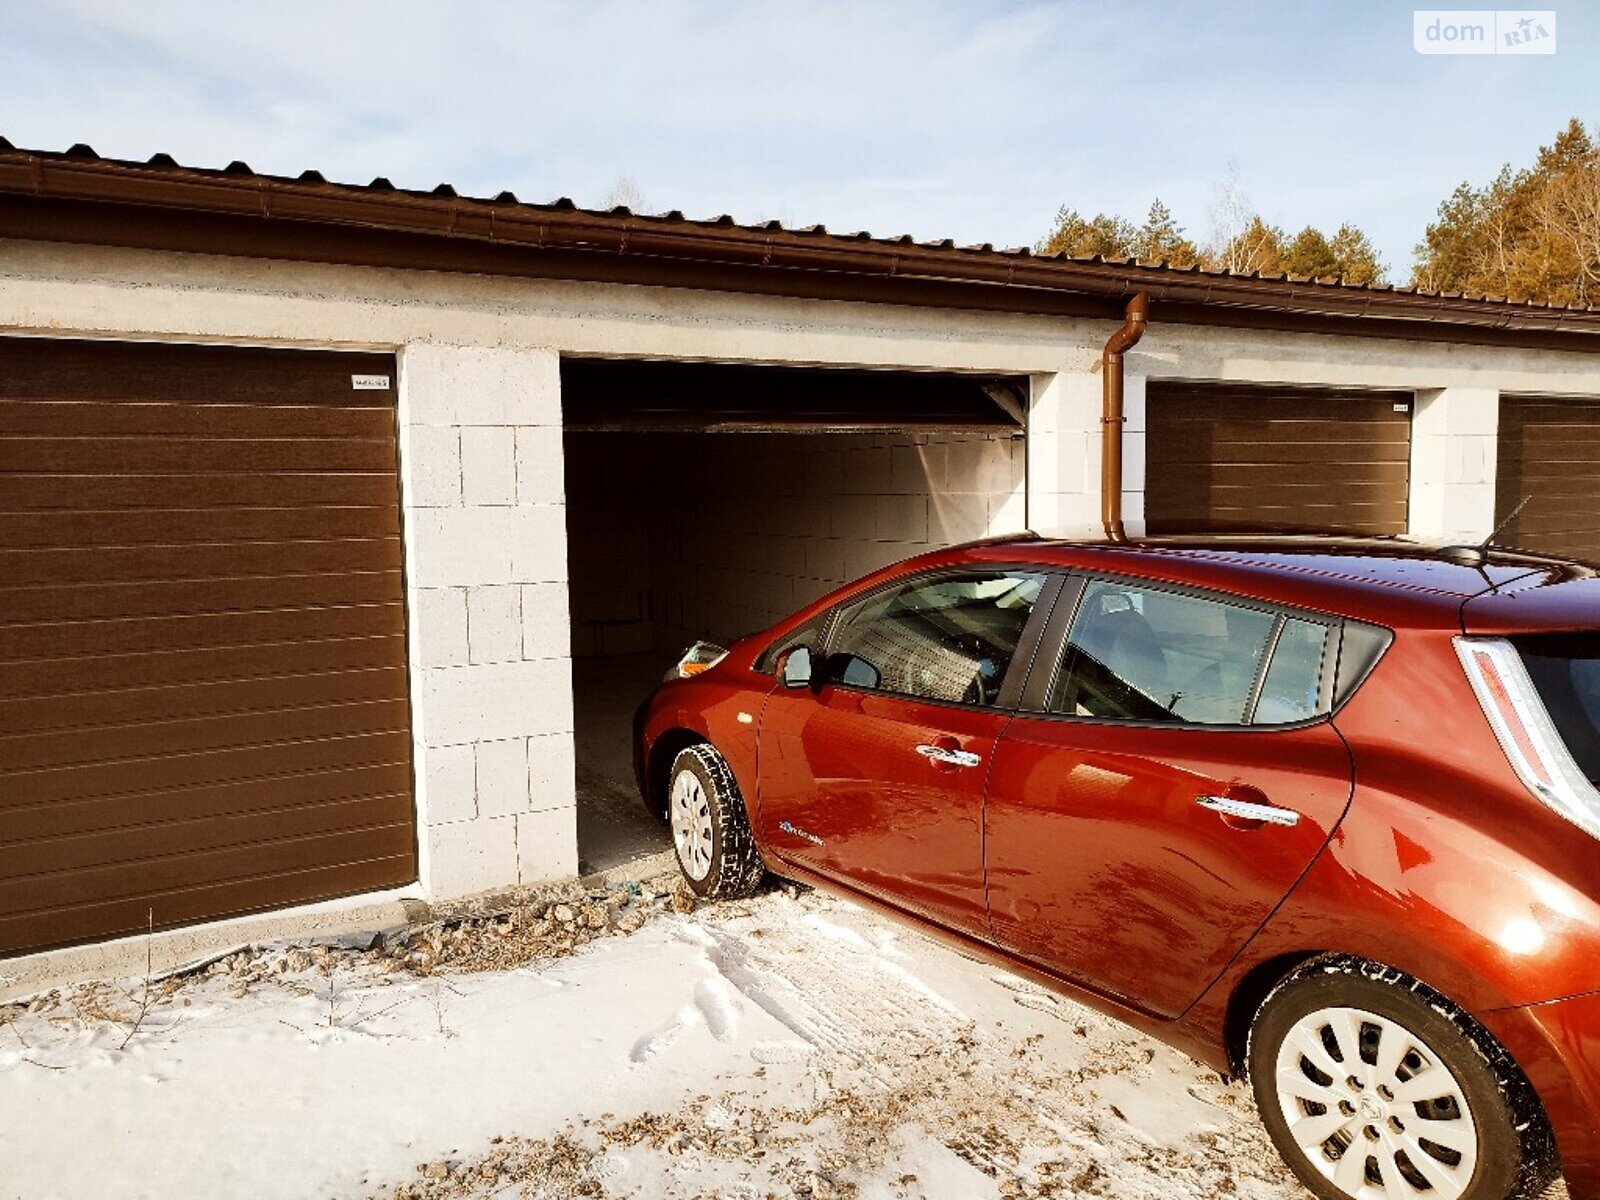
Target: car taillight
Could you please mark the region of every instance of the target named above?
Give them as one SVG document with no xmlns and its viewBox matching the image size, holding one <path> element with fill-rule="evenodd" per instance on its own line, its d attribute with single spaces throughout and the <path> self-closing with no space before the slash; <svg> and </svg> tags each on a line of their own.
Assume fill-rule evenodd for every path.
<svg viewBox="0 0 1600 1200">
<path fill-rule="evenodd" d="M 707 641 L 697 641 L 687 649 L 683 655 L 668 673 L 665 678 L 669 680 L 688 678 L 707 671 L 728 655 L 727 649 Z"/>
<path fill-rule="evenodd" d="M 1505 640 L 1457 637 L 1454 647 L 1482 708 L 1510 762 L 1525 785 L 1549 807 L 1594 836 L 1600 837 L 1600 793 L 1580 770 L 1551 719 L 1515 647 Z"/>
</svg>

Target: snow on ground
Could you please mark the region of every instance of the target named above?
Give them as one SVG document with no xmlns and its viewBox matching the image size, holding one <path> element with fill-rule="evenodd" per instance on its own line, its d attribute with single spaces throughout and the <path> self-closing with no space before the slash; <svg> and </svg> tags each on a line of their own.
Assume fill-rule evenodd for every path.
<svg viewBox="0 0 1600 1200">
<path fill-rule="evenodd" d="M 129 1036 L 144 987 L 81 989 L 35 1007 L 0 1012 L 0 1198 L 164 1197 L 704 1197 L 1044 1197 L 1303 1196 L 1258 1128 L 1246 1090 L 1109 1020 L 827 895 L 778 887 L 750 901 L 683 912 L 635 902 L 642 930 L 591 942 L 567 957 L 475 973 L 471 955 L 403 955 L 265 950 L 174 987 Z"/>
</svg>

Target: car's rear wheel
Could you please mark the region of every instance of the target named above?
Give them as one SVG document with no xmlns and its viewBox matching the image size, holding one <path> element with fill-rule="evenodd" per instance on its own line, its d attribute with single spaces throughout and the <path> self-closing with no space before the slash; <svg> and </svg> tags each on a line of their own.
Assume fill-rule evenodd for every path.
<svg viewBox="0 0 1600 1200">
<path fill-rule="evenodd" d="M 679 868 L 691 890 L 704 899 L 728 899 L 751 895 L 764 873 L 741 794 L 727 761 L 709 744 L 696 744 L 678 753 L 669 772 L 667 802 L 668 817 Z"/>
<path fill-rule="evenodd" d="M 1535 1195 L 1548 1184 L 1554 1169 L 1553 1145 L 1541 1108 L 1515 1065 L 1481 1027 L 1435 992 L 1397 972 L 1358 959 L 1338 957 L 1315 961 L 1283 981 L 1263 1003 L 1251 1032 L 1248 1065 L 1261 1118 L 1283 1158 L 1308 1189 L 1325 1200 L 1504 1200 Z"/>
</svg>

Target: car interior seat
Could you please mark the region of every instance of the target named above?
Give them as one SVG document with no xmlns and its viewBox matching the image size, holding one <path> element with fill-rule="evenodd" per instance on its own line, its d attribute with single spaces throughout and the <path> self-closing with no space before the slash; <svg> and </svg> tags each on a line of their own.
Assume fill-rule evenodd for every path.
<svg viewBox="0 0 1600 1200">
<path fill-rule="evenodd" d="M 1114 675 L 1154 699 L 1164 700 L 1167 686 L 1167 663 L 1154 630 L 1145 617 L 1133 607 L 1124 594 L 1114 593 L 1101 597 L 1103 610 L 1089 622 L 1078 644 L 1085 653 L 1098 660 Z M 1124 606 L 1107 604 L 1121 599 Z"/>
</svg>

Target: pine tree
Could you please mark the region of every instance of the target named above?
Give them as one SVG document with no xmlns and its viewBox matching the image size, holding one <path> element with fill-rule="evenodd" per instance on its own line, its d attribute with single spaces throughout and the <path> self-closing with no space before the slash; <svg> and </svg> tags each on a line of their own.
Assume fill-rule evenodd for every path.
<svg viewBox="0 0 1600 1200">
<path fill-rule="evenodd" d="M 1363 285 L 1386 283 L 1386 272 L 1366 234 L 1353 224 L 1345 223 L 1339 227 L 1330 243 L 1330 248 L 1334 263 L 1334 272 L 1348 284 Z"/>
<path fill-rule="evenodd" d="M 1107 259 L 1125 259 L 1133 256 L 1136 232 L 1130 223 L 1116 216 L 1098 213 L 1087 219 L 1073 209 L 1064 206 L 1058 211 L 1055 230 L 1035 247 L 1040 254 L 1064 253 L 1073 257 L 1090 257 L 1098 255 Z"/>
<path fill-rule="evenodd" d="M 1151 264 L 1164 264 L 1176 267 L 1189 267 L 1199 260 L 1199 252 L 1194 243 L 1188 239 L 1168 208 L 1158 197 L 1151 205 L 1145 221 L 1133 239 L 1132 251 L 1139 262 Z"/>
<path fill-rule="evenodd" d="M 1295 236 L 1285 249 L 1282 260 L 1283 270 L 1292 276 L 1302 276 L 1317 279 L 1332 277 L 1340 273 L 1337 255 L 1326 237 L 1316 228 L 1308 225 Z"/>
</svg>

